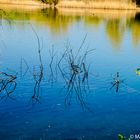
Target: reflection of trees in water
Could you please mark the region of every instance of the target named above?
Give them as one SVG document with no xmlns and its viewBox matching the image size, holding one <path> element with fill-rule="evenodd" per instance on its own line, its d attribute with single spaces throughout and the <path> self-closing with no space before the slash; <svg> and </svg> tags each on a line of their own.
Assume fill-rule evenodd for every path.
<svg viewBox="0 0 140 140">
<path fill-rule="evenodd" d="M 140 23 L 135 22 L 131 27 L 132 29 L 132 38 L 135 45 L 134 46 L 138 44 L 139 42 L 140 44 Z"/>
<path fill-rule="evenodd" d="M 138 12 L 135 16 L 135 17 L 117 20 L 112 20 L 107 22 L 106 30 L 109 37 L 112 41 L 112 42 L 116 44 L 116 45 L 113 46 L 120 46 L 118 45 L 122 42 L 124 33 L 128 28 L 131 32 L 132 38 L 132 40 L 134 44 L 134 46 L 138 44 L 140 41 L 139 42 L 140 38 L 140 16 Z"/>
<path fill-rule="evenodd" d="M 10 26 L 11 24 L 11 23 L 9 15 L 5 10 L 1 9 L 0 8 L 0 12 L 1 24 L 2 26 L 2 19 L 6 19 L 6 20 L 9 24 Z"/>
<path fill-rule="evenodd" d="M 132 39 L 132 40 L 134 44 L 135 47 L 139 42 L 140 44 L 140 13 L 136 13 L 135 17 L 130 19 L 129 21 L 128 19 L 126 25 L 127 23 L 127 28 L 131 31 Z"/>
<path fill-rule="evenodd" d="M 15 24 L 15 22 L 12 23 L 12 20 L 23 20 L 23 24 L 21 21 L 20 23 L 23 27 L 24 25 L 24 20 L 33 20 L 37 22 L 37 23 L 41 25 L 48 26 L 51 30 L 52 33 L 56 35 L 60 35 L 60 32 L 66 32 L 68 28 L 72 23 L 84 21 L 87 27 L 88 26 L 97 26 L 101 25 L 102 21 L 106 21 L 104 23 L 106 27 L 106 32 L 109 38 L 115 45 L 111 45 L 116 47 L 117 46 L 122 42 L 124 31 L 128 28 L 129 28 L 132 34 L 132 38 L 135 44 L 137 44 L 140 37 L 139 26 L 140 28 L 139 18 L 139 14 L 134 11 L 135 12 L 130 12 L 126 13 L 123 11 L 118 12 L 108 11 L 106 10 L 104 14 L 103 11 L 98 11 L 97 13 L 89 14 L 71 14 L 64 11 L 60 11 L 55 8 L 47 8 L 49 9 L 45 9 L 34 11 L 27 11 L 7 10 L 2 10 L 1 8 L 0 12 L 1 18 L 2 18 L 6 19 L 9 23 L 10 24 Z M 120 14 L 120 12 L 124 12 L 124 14 Z"/>
<path fill-rule="evenodd" d="M 137 13 L 134 20 L 131 21 L 132 34 L 132 38 L 135 45 L 138 45 L 136 44 L 140 43 L 140 13 Z"/>
<path fill-rule="evenodd" d="M 98 26 L 100 25 L 101 21 L 101 19 L 97 16 L 93 16 L 95 15 L 91 16 L 85 16 L 84 20 L 87 25 L 93 26 L 93 25 L 97 27 Z"/>
<path fill-rule="evenodd" d="M 66 33 L 66 30 L 74 21 L 79 19 L 79 15 L 78 17 L 76 16 L 77 17 L 73 16 L 66 16 L 58 13 L 60 12 L 55 8 L 54 9 L 50 8 L 48 10 L 48 8 L 46 9 L 42 9 L 42 16 L 43 14 L 45 21 L 44 19 L 44 24 L 48 25 L 51 29 L 51 31 L 55 33 L 56 34 L 58 32 L 65 31 Z"/>
<path fill-rule="evenodd" d="M 132 34 L 132 38 L 135 43 L 138 43 L 139 38 L 140 34 L 140 21 L 139 23 L 140 19 L 140 18 L 138 13 L 135 14 L 135 13 L 130 16 L 129 14 L 127 18 L 127 14 L 124 18 L 120 18 L 123 16 L 121 14 L 119 18 L 119 13 L 118 16 L 113 14 L 112 12 L 112 19 L 110 13 L 109 14 L 109 18 L 105 19 L 104 18 L 104 17 L 101 13 L 101 17 L 96 15 L 97 16 L 92 15 L 94 16 L 85 16 L 85 22 L 87 25 L 94 26 L 99 26 L 102 22 L 103 21 L 104 21 L 106 30 L 106 33 L 109 38 L 113 44 L 112 47 L 118 48 L 122 42 L 123 40 L 123 36 L 126 30 L 129 28 Z M 106 15 L 107 17 L 107 13 L 105 13 Z"/>
<path fill-rule="evenodd" d="M 106 27 L 106 31 L 108 36 L 113 43 L 114 44 L 116 44 L 112 46 L 118 47 L 122 40 L 123 35 L 125 28 L 125 27 L 121 25 L 121 21 L 119 20 L 109 20 L 111 21 L 107 21 Z"/>
</svg>

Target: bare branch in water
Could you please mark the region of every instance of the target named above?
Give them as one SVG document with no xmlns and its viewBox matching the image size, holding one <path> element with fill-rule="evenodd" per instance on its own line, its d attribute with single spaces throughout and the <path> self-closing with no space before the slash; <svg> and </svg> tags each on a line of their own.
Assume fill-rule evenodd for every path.
<svg viewBox="0 0 140 140">
<path fill-rule="evenodd" d="M 34 93 L 31 98 L 32 105 L 36 104 L 37 103 L 41 103 L 40 100 L 40 86 L 43 78 L 44 70 L 43 64 L 42 61 L 41 49 L 41 45 L 39 37 L 37 33 L 34 29 L 32 25 L 31 26 L 31 27 L 33 31 L 34 32 L 38 42 L 38 49 L 37 53 L 38 51 L 39 63 L 39 69 L 37 72 L 35 68 L 33 72 L 33 77 L 35 81 L 34 89 Z"/>
<path fill-rule="evenodd" d="M 27 61 L 23 58 L 21 58 L 20 65 L 20 77 L 22 78 L 26 75 L 29 70 L 29 67 Z M 24 72 L 23 71 L 23 64 L 25 64 L 26 68 Z"/>
<path fill-rule="evenodd" d="M 120 87 L 120 84 L 123 83 L 123 80 L 120 79 L 120 75 L 118 71 L 116 75 L 113 79 L 112 85 L 110 89 L 111 90 L 113 88 L 117 89 L 116 90 L 116 92 L 118 92 Z"/>
<path fill-rule="evenodd" d="M 15 81 L 17 77 L 15 75 L 11 75 L 4 72 L 0 72 L 0 93 L 3 94 L 5 93 L 7 95 L 2 96 L 1 99 L 1 100 L 6 97 L 6 99 L 7 101 L 7 98 L 14 99 L 10 96 L 15 90 L 17 85 L 16 81 Z"/>
<path fill-rule="evenodd" d="M 51 50 L 49 50 L 49 52 L 51 60 L 49 65 L 51 74 L 50 73 L 49 80 L 50 84 L 51 82 L 51 86 L 54 82 L 55 80 L 56 82 L 56 74 L 55 76 L 56 72 L 56 69 L 58 68 L 54 67 L 53 68 L 54 61 L 55 55 L 56 57 L 56 52 L 54 52 L 54 47 L 53 45 Z M 54 72 L 55 70 L 55 74 Z"/>
<path fill-rule="evenodd" d="M 82 43 L 78 49 L 76 53 L 74 53 L 72 48 L 70 46 L 66 47 L 66 48 L 60 59 L 58 63 L 58 67 L 62 76 L 65 81 L 65 84 L 64 89 L 65 87 L 67 88 L 66 90 L 65 105 L 66 107 L 71 105 L 71 103 L 73 96 L 76 96 L 77 101 L 79 102 L 83 110 L 86 109 L 91 111 L 88 105 L 85 101 L 84 92 L 88 90 L 89 90 L 89 83 L 88 85 L 89 73 L 89 67 L 87 67 L 86 61 L 86 57 L 87 57 L 89 53 L 93 52 L 94 49 L 89 50 L 88 48 L 85 52 L 82 48 L 83 48 L 83 45 L 86 39 L 86 35 L 84 39 L 82 42 Z M 68 69 L 69 73 L 64 71 L 64 65 L 65 63 L 65 67 Z M 88 86 L 88 89 L 85 88 L 87 88 Z M 82 54 L 84 55 L 81 55 Z"/>
</svg>

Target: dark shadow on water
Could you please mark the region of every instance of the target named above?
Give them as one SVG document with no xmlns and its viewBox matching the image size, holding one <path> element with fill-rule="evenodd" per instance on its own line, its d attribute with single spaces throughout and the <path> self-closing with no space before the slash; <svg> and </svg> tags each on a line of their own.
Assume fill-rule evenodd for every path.
<svg viewBox="0 0 140 140">
<path fill-rule="evenodd" d="M 58 11 L 57 8 L 46 8 L 41 10 L 42 14 L 43 14 L 47 17 L 51 18 L 55 20 L 56 19 L 58 15 Z"/>
<path fill-rule="evenodd" d="M 140 23 L 140 13 L 136 13 L 135 17 L 135 21 Z"/>
<path fill-rule="evenodd" d="M 139 6 L 140 6 L 140 1 L 138 0 L 134 0 L 136 1 L 136 5 Z"/>
</svg>

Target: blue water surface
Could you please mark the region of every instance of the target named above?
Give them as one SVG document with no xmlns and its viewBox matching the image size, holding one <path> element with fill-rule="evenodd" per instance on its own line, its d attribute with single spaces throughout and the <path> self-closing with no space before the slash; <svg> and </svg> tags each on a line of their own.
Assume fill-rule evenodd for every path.
<svg viewBox="0 0 140 140">
<path fill-rule="evenodd" d="M 135 70 L 140 67 L 140 19 L 138 19 L 138 14 L 134 13 L 132 17 L 123 17 L 109 18 L 97 16 L 88 17 L 88 15 L 73 16 L 61 15 L 58 12 L 53 18 L 43 11 L 39 13 L 38 17 L 43 16 L 42 21 L 38 18 L 28 18 L 23 17 L 19 18 L 4 17 L 1 19 L 0 34 L 0 65 L 1 69 L 0 78 L 3 79 L 3 73 L 16 76 L 15 82 L 17 83 L 15 90 L 8 96 L 7 92 L 1 86 L 0 117 L 0 140 L 104 140 L 118 140 L 118 134 L 122 134 L 128 138 L 131 134 L 140 134 L 140 85 L 140 78 L 138 74 Z M 89 66 L 88 75 L 89 73 L 88 81 L 85 85 L 81 83 L 80 88 L 76 91 L 78 83 L 76 83 L 71 96 L 67 98 L 68 90 L 68 83 L 70 79 L 65 80 L 62 75 L 58 66 L 59 62 L 67 46 L 69 46 L 74 54 L 78 58 L 82 57 L 87 49 L 89 50 L 93 49 L 92 52 L 88 54 L 85 62 L 86 66 Z M 61 64 L 62 71 L 68 76 L 70 72 L 69 62 L 67 62 L 69 54 L 66 54 Z M 35 81 L 39 78 L 41 67 L 43 65 L 43 75 L 39 84 Z M 119 82 L 118 92 L 116 84 L 114 85 L 117 72 L 119 73 Z M 6 88 L 9 92 L 13 86 L 10 82 Z M 40 49 L 39 51 L 38 38 L 40 43 Z M 29 12 L 31 17 L 35 14 Z M 61 23 L 53 25 L 57 21 Z M 79 50 L 81 43 L 82 45 L 81 51 Z M 52 57 L 54 54 L 53 62 L 51 63 Z M 37 83 L 39 87 L 35 87 Z M 5 79 L 9 77 L 6 75 Z"/>
</svg>

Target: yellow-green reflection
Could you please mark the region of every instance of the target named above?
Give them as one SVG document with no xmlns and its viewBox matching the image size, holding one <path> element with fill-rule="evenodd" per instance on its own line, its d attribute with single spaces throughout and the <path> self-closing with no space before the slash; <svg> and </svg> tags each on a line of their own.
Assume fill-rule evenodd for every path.
<svg viewBox="0 0 140 140">
<path fill-rule="evenodd" d="M 135 45 L 136 46 L 140 41 L 140 15 L 138 12 L 135 17 L 135 20 L 132 20 L 131 24 L 132 32 L 132 36 L 133 42 Z"/>
<path fill-rule="evenodd" d="M 77 20 L 77 18 L 72 16 L 65 16 L 58 13 L 60 12 L 56 9 L 51 9 L 52 8 L 48 9 L 42 9 L 41 11 L 41 17 L 46 20 L 42 20 L 42 22 L 44 25 L 48 25 L 50 27 L 51 31 L 55 33 L 59 33 L 59 31 L 66 31 L 67 28 L 76 20 Z M 39 18 L 40 18 L 40 16 L 38 17 Z M 41 19 L 37 19 L 39 20 Z"/>
<path fill-rule="evenodd" d="M 124 27 L 123 29 L 120 25 L 120 20 L 111 20 L 113 21 L 108 21 L 106 25 L 106 31 L 108 36 L 115 45 L 113 46 L 118 47 L 119 47 L 120 42 L 121 44 L 123 34 L 124 32 Z"/>
<path fill-rule="evenodd" d="M 130 31 L 132 35 L 132 39 L 134 43 L 134 44 L 138 44 L 140 39 L 140 18 L 139 14 L 135 11 L 124 11 L 118 10 L 120 11 L 114 10 L 91 10 L 67 9 L 55 9 L 51 8 L 47 9 L 33 9 L 29 10 L 25 9 L 8 8 L 2 7 L 0 11 L 0 17 L 5 19 L 8 20 L 10 24 L 15 24 L 17 23 L 11 21 L 20 20 L 23 22 L 18 23 L 24 25 L 24 21 L 32 21 L 41 26 L 45 26 L 50 28 L 50 30 L 53 34 L 58 35 L 61 33 L 65 33 L 72 24 L 76 22 L 84 22 L 85 26 L 89 26 L 98 27 L 102 25 L 104 25 L 106 30 L 105 29 L 106 34 L 113 44 L 112 46 L 118 49 L 123 40 L 124 34 L 126 31 Z"/>
<path fill-rule="evenodd" d="M 94 16 L 93 14 L 93 17 L 89 16 L 86 16 L 85 19 L 85 23 L 90 26 L 94 26 L 93 25 L 97 27 L 98 27 L 101 21 L 101 20 L 98 16 Z"/>
</svg>

